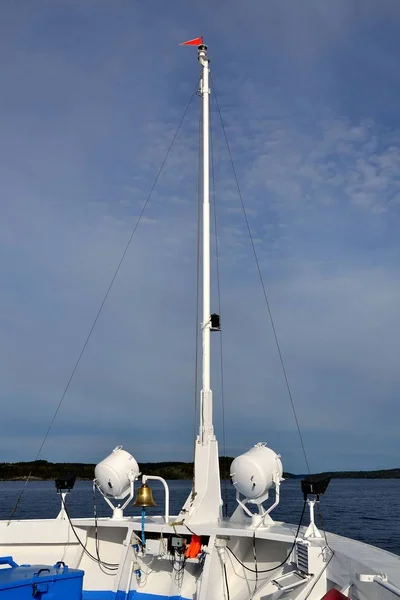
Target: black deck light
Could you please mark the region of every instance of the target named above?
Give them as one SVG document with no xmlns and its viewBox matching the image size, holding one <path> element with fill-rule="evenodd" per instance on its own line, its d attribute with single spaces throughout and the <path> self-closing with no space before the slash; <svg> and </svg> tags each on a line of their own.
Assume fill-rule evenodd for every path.
<svg viewBox="0 0 400 600">
<path fill-rule="evenodd" d="M 69 492 L 73 489 L 77 476 L 76 474 L 67 473 L 62 475 L 55 479 L 55 486 L 58 493 Z"/>
<path fill-rule="evenodd" d="M 316 496 L 316 500 L 319 501 L 319 497 L 325 493 L 331 479 L 331 476 L 321 475 L 311 475 L 301 481 L 301 489 L 304 496 L 304 500 L 307 500 L 308 496 Z"/>
</svg>

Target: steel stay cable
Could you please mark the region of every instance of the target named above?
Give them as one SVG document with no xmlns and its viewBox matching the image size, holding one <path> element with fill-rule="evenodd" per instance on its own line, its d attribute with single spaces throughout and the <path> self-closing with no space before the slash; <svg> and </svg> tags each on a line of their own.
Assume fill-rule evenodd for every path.
<svg viewBox="0 0 400 600">
<path fill-rule="evenodd" d="M 182 117 L 175 132 L 147 197 L 128 240 L 100 305 L 85 340 L 57 406 L 38 451 L 36 455 L 35 461 L 38 459 L 45 444 L 71 384 L 75 374 L 95 328 L 121 267 L 139 225 L 163 170 L 180 130 L 184 120 L 198 88 L 197 82 L 195 87 L 187 104 Z M 9 518 L 8 526 L 19 505 L 33 471 L 31 469 Z"/>
<path fill-rule="evenodd" d="M 246 570 L 250 572 L 256 573 L 258 578 L 258 575 L 264 573 L 271 572 L 283 566 L 289 559 L 292 553 L 296 543 L 299 535 L 300 529 L 304 515 L 306 505 L 306 501 L 303 502 L 303 507 L 299 522 L 293 543 L 289 552 L 286 558 L 279 564 L 272 568 L 264 569 L 253 569 L 245 565 L 227 545 L 226 548 L 239 564 Z M 253 537 L 253 551 L 255 554 L 255 537 Z"/>
<path fill-rule="evenodd" d="M 295 421 L 302 449 L 305 461 L 309 474 L 311 473 L 304 442 L 297 415 L 286 369 L 273 317 L 260 266 L 257 253 L 255 246 L 240 187 L 225 127 L 219 103 L 215 84 L 211 75 L 213 88 L 222 128 L 232 168 L 244 217 L 250 240 L 259 277 L 273 333 L 274 339 L 277 349 L 282 370 Z"/>
<path fill-rule="evenodd" d="M 214 223 L 215 244 L 216 250 L 216 262 L 217 284 L 218 310 L 219 315 L 221 315 L 221 294 L 220 277 L 219 254 L 218 232 L 217 221 L 216 195 L 215 178 L 214 152 L 213 147 L 213 137 L 212 128 L 210 128 L 211 161 L 213 201 Z M 220 337 L 220 362 L 221 384 L 222 425 L 223 446 L 224 458 L 226 458 L 226 438 L 225 415 L 224 375 L 223 362 L 223 330 L 221 326 Z M 228 501 L 227 482 L 225 477 L 224 479 L 224 498 L 223 500 L 226 518 L 228 515 Z M 211 120 L 211 111 L 210 109 L 210 122 Z"/>
<path fill-rule="evenodd" d="M 275 341 L 283 374 L 295 421 L 305 461 L 309 476 L 311 473 L 309 463 L 301 430 L 296 411 L 289 381 L 278 337 L 273 317 L 260 266 L 256 249 L 243 199 L 228 139 L 218 99 L 217 91 L 211 74 L 210 74 L 222 129 L 230 160 L 246 225 L 248 232 L 262 289 Z M 318 501 L 317 506 L 327 547 L 330 548 L 327 537 L 322 514 L 322 510 Z"/>
<path fill-rule="evenodd" d="M 85 554 L 89 557 L 95 562 L 102 566 L 111 571 L 117 571 L 119 567 L 119 563 L 108 563 L 100 560 L 100 557 L 97 558 L 93 555 L 87 550 L 86 546 L 79 537 L 73 524 L 66 506 L 65 501 L 61 494 L 61 500 L 64 512 L 67 516 L 68 521 L 71 528 L 78 542 L 82 548 Z M 96 551 L 98 555 L 98 550 L 96 547 Z"/>
</svg>

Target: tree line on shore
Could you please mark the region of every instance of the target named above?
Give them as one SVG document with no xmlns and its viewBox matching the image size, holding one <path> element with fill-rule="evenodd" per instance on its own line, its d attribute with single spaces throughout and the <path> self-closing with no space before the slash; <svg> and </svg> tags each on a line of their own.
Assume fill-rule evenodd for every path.
<svg viewBox="0 0 400 600">
<path fill-rule="evenodd" d="M 30 479 L 49 480 L 59 477 L 67 473 L 76 474 L 78 479 L 92 480 L 94 477 L 95 464 L 79 463 L 54 463 L 43 460 L 37 460 L 32 462 L 0 463 L 0 480 L 18 480 L 25 479 L 29 476 Z M 193 475 L 193 462 L 170 461 L 168 462 L 146 463 L 140 463 L 141 472 L 151 475 L 156 475 L 171 480 L 185 480 L 192 479 Z M 233 458 L 229 457 L 220 457 L 220 466 L 221 478 L 229 478 L 229 469 Z"/>
<path fill-rule="evenodd" d="M 29 477 L 30 479 L 49 480 L 54 479 L 68 473 L 75 473 L 78 479 L 90 480 L 94 478 L 94 464 L 78 463 L 54 463 L 43 460 L 37 460 L 32 462 L 0 463 L 0 480 L 23 480 Z M 141 472 L 151 475 L 156 475 L 168 480 L 188 480 L 193 478 L 193 462 L 168 461 L 170 462 L 140 463 Z M 351 471 L 329 472 L 317 474 L 341 478 L 400 478 L 400 468 L 396 469 L 367 471 Z M 222 479 L 229 479 L 229 471 L 233 458 L 222 456 L 220 460 L 220 471 Z M 289 473 L 284 473 L 285 479 L 306 477 L 306 475 L 296 475 Z"/>
</svg>

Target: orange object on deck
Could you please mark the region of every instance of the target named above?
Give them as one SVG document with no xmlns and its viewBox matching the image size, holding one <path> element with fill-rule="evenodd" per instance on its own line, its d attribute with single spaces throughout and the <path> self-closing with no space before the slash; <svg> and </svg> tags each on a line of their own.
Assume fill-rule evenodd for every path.
<svg viewBox="0 0 400 600">
<path fill-rule="evenodd" d="M 199 535 L 193 534 L 189 546 L 188 546 L 185 554 L 186 558 L 196 558 L 201 551 L 201 539 Z"/>
</svg>

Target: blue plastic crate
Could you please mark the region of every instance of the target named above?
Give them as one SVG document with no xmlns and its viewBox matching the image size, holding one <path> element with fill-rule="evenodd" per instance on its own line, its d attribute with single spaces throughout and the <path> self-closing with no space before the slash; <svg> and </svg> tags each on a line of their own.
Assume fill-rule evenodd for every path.
<svg viewBox="0 0 400 600">
<path fill-rule="evenodd" d="M 0 600 L 82 600 L 83 577 L 84 573 L 82 570 L 70 569 L 65 564 L 60 562 L 53 566 L 43 565 L 27 565 L 19 566 L 13 561 L 12 557 L 0 557 L 0 565 L 8 565 L 9 568 L 0 568 Z"/>
</svg>

